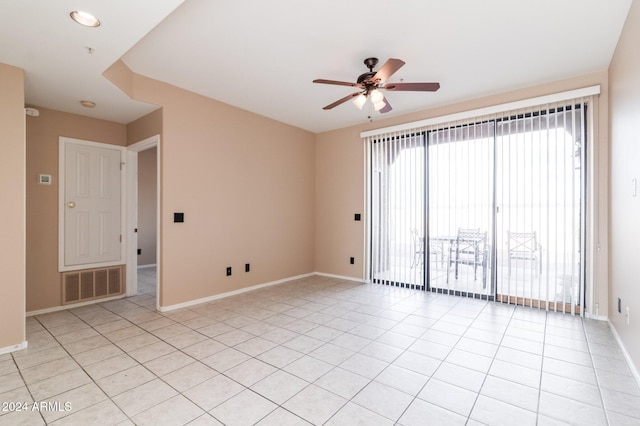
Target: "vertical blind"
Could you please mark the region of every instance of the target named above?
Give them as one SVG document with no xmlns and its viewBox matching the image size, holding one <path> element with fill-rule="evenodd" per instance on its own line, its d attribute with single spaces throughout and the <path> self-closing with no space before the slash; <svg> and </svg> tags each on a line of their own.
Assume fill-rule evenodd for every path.
<svg viewBox="0 0 640 426">
<path fill-rule="evenodd" d="M 425 138 L 423 133 L 409 133 L 402 132 L 395 134 L 390 134 L 380 139 L 370 141 L 371 159 L 371 213 L 372 228 L 371 237 L 372 241 L 371 250 L 372 279 L 376 282 L 414 288 L 424 288 L 424 273 L 423 268 L 424 256 L 422 252 L 425 218 L 424 208 L 425 204 Z"/>
<path fill-rule="evenodd" d="M 494 120 L 476 123 L 454 124 L 435 130 L 428 130 L 429 190 L 428 205 L 428 245 L 432 254 L 438 257 L 438 261 L 428 263 L 429 288 L 443 292 L 468 296 L 491 296 L 491 273 L 492 269 L 490 251 L 493 240 L 493 212 L 494 198 L 493 194 Z"/>
<path fill-rule="evenodd" d="M 498 264 L 506 265 L 506 271 L 498 275 L 497 287 L 499 300 L 531 306 L 576 313 L 583 297 L 584 259 L 584 215 L 582 204 L 586 176 L 585 171 L 586 123 L 584 119 L 587 102 L 583 100 L 573 100 L 521 113 L 496 122 L 496 152 L 497 236 L 505 242 L 503 251 L 497 251 Z"/>
<path fill-rule="evenodd" d="M 543 309 L 582 314 L 584 297 L 585 221 L 587 123 L 594 97 L 588 96 L 468 119 L 438 123 L 366 137 L 369 161 L 370 245 L 370 277 L 373 282 L 417 288 L 470 297 L 479 297 Z"/>
</svg>

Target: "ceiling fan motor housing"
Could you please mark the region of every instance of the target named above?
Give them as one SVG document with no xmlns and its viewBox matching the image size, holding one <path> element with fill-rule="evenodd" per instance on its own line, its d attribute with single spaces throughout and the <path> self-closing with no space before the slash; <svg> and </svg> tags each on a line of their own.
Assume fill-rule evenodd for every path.
<svg viewBox="0 0 640 426">
<path fill-rule="evenodd" d="M 365 86 L 365 93 L 367 93 L 371 90 L 378 87 L 376 83 L 373 79 L 376 74 L 372 69 L 378 64 L 378 59 L 374 57 L 371 57 L 364 60 L 364 64 L 369 68 L 369 72 L 361 74 L 357 79 L 357 83 Z"/>
<path fill-rule="evenodd" d="M 362 74 L 358 77 L 357 82 L 358 84 L 371 85 L 376 84 L 373 80 L 373 78 L 376 74 L 376 72 L 368 72 L 363 74 Z"/>
</svg>

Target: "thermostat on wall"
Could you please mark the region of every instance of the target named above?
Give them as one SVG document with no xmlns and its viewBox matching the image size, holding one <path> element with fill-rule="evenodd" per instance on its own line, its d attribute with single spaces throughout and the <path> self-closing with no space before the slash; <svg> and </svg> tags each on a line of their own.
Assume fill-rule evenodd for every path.
<svg viewBox="0 0 640 426">
<path fill-rule="evenodd" d="M 52 181 L 52 177 L 51 175 L 39 174 L 38 177 L 38 183 L 44 185 L 51 185 Z"/>
</svg>

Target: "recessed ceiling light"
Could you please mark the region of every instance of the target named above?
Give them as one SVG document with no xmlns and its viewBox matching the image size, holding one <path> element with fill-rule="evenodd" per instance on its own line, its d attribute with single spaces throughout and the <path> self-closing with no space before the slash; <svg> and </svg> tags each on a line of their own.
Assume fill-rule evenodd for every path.
<svg viewBox="0 0 640 426">
<path fill-rule="evenodd" d="M 74 11 L 70 13 L 70 17 L 79 24 L 90 27 L 96 27 L 100 26 L 100 21 L 94 16 L 86 12 L 80 11 Z"/>
<path fill-rule="evenodd" d="M 90 108 L 95 108 L 96 105 L 95 102 L 84 100 L 83 100 L 79 102 L 83 107 Z"/>
</svg>

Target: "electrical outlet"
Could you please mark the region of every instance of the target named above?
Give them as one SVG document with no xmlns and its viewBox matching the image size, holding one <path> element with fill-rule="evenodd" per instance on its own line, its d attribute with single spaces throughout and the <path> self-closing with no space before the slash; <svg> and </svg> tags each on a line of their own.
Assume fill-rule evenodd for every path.
<svg viewBox="0 0 640 426">
<path fill-rule="evenodd" d="M 357 213 L 354 216 L 354 220 L 357 221 L 361 221 L 361 214 Z"/>
<path fill-rule="evenodd" d="M 351 265 L 355 264 L 355 259 L 354 257 L 350 257 L 350 264 L 353 264 Z"/>
<path fill-rule="evenodd" d="M 137 255 L 141 255 L 141 249 L 137 249 Z"/>
<path fill-rule="evenodd" d="M 226 274 L 227 276 L 231 276 L 232 274 L 232 267 L 227 267 L 226 270 Z"/>
<path fill-rule="evenodd" d="M 618 302 L 617 307 L 618 313 L 622 313 L 621 300 L 621 298 L 618 298 Z"/>
<path fill-rule="evenodd" d="M 630 325 L 630 312 L 629 307 L 626 307 L 626 315 L 627 325 Z"/>
<path fill-rule="evenodd" d="M 250 272 L 250 265 L 251 264 L 247 263 L 245 265 L 245 272 Z"/>
</svg>

